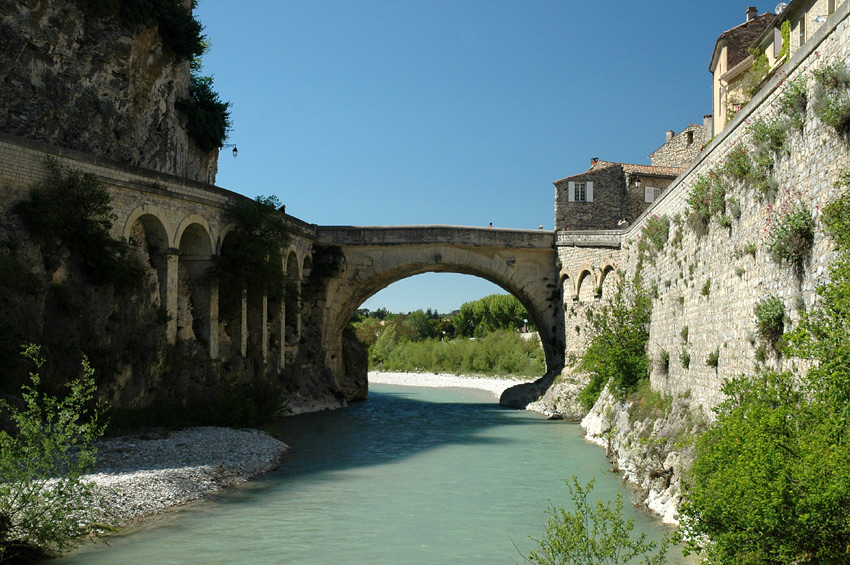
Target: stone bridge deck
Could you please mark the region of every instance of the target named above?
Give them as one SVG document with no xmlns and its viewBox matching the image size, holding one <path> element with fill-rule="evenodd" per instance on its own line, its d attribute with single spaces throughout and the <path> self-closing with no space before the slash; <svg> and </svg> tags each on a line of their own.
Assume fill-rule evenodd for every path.
<svg viewBox="0 0 850 565">
<path fill-rule="evenodd" d="M 443 225 L 414 225 L 412 226 L 321 226 L 317 228 L 316 236 L 319 243 L 330 245 L 391 245 L 436 244 L 532 249 L 552 249 L 555 245 L 554 232 L 542 230 L 529 230 Z"/>
</svg>

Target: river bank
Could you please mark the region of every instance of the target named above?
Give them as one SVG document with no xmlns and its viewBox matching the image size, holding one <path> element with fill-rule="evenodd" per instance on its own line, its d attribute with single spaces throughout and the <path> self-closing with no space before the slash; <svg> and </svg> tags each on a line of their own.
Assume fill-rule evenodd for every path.
<svg viewBox="0 0 850 565">
<path fill-rule="evenodd" d="M 507 377 L 502 378 L 496 377 L 426 373 L 393 372 L 368 371 L 368 383 L 433 388 L 474 388 L 491 392 L 497 400 L 505 390 L 522 383 L 531 382 L 535 379 Z"/>
<path fill-rule="evenodd" d="M 118 525 L 161 512 L 210 495 L 224 488 L 243 483 L 276 467 L 288 446 L 265 433 L 255 430 L 241 430 L 213 427 L 201 427 L 174 431 L 161 431 L 104 439 L 98 442 L 98 459 L 95 469 L 82 480 L 95 483 L 106 522 Z"/>
</svg>

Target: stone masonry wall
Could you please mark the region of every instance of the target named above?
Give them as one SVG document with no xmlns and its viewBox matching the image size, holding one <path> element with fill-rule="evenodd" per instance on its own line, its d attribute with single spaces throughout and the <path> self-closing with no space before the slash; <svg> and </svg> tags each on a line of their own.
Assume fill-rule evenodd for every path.
<svg viewBox="0 0 850 565">
<path fill-rule="evenodd" d="M 707 235 L 700 238 L 686 225 L 687 199 L 698 176 L 723 163 L 731 149 L 748 140 L 747 124 L 754 119 L 775 115 L 774 101 L 781 93 L 785 78 L 806 77 L 810 92 L 813 85 L 811 70 L 838 60 L 850 64 L 850 3 L 844 3 L 814 36 L 786 65 L 782 74 L 771 80 L 659 199 L 624 232 L 622 249 L 613 257 L 630 278 L 638 268 L 638 241 L 649 218 L 665 215 L 672 220 L 668 243 L 653 260 L 643 260 L 643 280 L 655 294 L 648 352 L 653 360 L 652 387 L 671 393 L 691 392 L 695 405 L 714 406 L 721 398 L 722 380 L 754 371 L 758 345 L 754 307 L 771 294 L 781 298 L 792 324 L 800 318 L 799 308 L 811 309 L 817 299 L 815 288 L 827 280 L 829 262 L 834 258 L 833 246 L 823 231 L 820 209 L 840 193 L 834 186 L 842 170 L 850 169 L 850 152 L 846 141 L 820 122 L 809 108 L 803 133 L 792 132 L 789 139 L 790 153 L 777 158 L 774 177 L 779 183 L 778 197 L 772 205 L 744 184 L 735 184 L 726 197 L 740 200 L 741 212 L 739 220 L 732 217 L 730 227 L 722 227 L 714 216 Z M 785 209 L 799 201 L 808 205 L 816 222 L 815 242 L 803 273 L 798 277 L 790 266 L 773 262 L 767 248 L 771 222 L 777 221 Z M 559 255 L 565 270 L 575 270 L 588 259 L 559 243 Z M 787 368 L 795 362 L 768 354 L 767 365 Z M 662 350 L 670 353 L 670 367 L 666 372 L 660 362 Z M 708 366 L 705 359 L 715 351 L 719 353 L 717 368 Z M 567 320 L 567 344 L 583 338 L 569 335 L 576 325 Z M 690 356 L 689 368 L 684 367 L 679 355 L 685 350 Z M 688 327 L 687 344 L 682 337 L 683 327 Z M 756 250 L 754 255 L 747 252 L 753 244 Z"/>
<path fill-rule="evenodd" d="M 706 129 L 703 125 L 691 124 L 650 155 L 651 165 L 656 166 L 685 167 L 696 157 L 700 149 L 708 140 Z M 689 132 L 692 136 L 689 142 Z"/>
</svg>

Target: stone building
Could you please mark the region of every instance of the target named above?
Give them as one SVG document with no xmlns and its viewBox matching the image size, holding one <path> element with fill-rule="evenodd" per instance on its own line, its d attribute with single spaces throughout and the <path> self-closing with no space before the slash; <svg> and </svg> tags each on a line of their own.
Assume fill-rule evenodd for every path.
<svg viewBox="0 0 850 565">
<path fill-rule="evenodd" d="M 557 230 L 617 229 L 622 219 L 632 220 L 641 214 L 684 169 L 675 167 L 627 164 L 603 161 L 593 157 L 590 169 L 585 172 L 555 181 L 555 226 Z"/>
<path fill-rule="evenodd" d="M 747 7 L 745 22 L 722 33 L 716 41 L 709 66 L 709 71 L 713 76 L 713 136 L 717 135 L 736 112 L 749 101 L 748 90 L 750 86 L 745 79 L 749 70 L 753 67 L 754 60 L 749 51 L 763 33 L 771 27 L 776 15 L 768 11 L 759 15 L 755 6 Z"/>
<path fill-rule="evenodd" d="M 651 166 L 672 167 L 685 167 L 694 160 L 701 150 L 712 137 L 713 121 L 712 115 L 704 115 L 703 124 L 691 124 L 677 134 L 672 130 L 667 131 L 665 143 L 649 155 Z"/>
</svg>

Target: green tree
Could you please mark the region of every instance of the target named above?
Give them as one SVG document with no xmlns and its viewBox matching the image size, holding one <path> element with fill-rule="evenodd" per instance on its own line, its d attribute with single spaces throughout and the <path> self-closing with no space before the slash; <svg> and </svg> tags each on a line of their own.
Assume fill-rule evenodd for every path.
<svg viewBox="0 0 850 565">
<path fill-rule="evenodd" d="M 90 532 L 100 519 L 96 495 L 91 485 L 81 479 L 94 465 L 96 457 L 95 441 L 105 431 L 98 408 L 90 409 L 95 395 L 95 386 L 92 369 L 84 357 L 81 379 L 69 383 L 69 394 L 63 399 L 39 394 L 40 377 L 37 371 L 30 374 L 30 384 L 23 386 L 21 394 L 23 407 L 0 399 L 0 411 L 6 410 L 16 431 L 12 434 L 0 430 L 0 562 L 22 562 L 39 556 L 56 554 L 74 545 L 82 535 Z M 38 346 L 31 345 L 24 348 L 24 356 L 31 360 L 38 370 L 44 362 Z"/>
<path fill-rule="evenodd" d="M 589 344 L 578 366 L 591 374 L 591 381 L 580 395 L 580 401 L 588 409 L 594 404 L 606 383 L 611 382 L 613 392 L 629 393 L 636 390 L 638 383 L 647 376 L 650 362 L 645 348 L 649 338 L 649 324 L 652 308 L 652 301 L 648 292 L 642 287 L 638 278 L 631 282 L 620 276 L 616 291 L 608 303 L 597 308 L 588 310 L 585 330 L 589 336 Z"/>
<path fill-rule="evenodd" d="M 285 282 L 280 254 L 282 248 L 286 246 L 290 238 L 288 224 L 283 214 L 279 210 L 281 204 L 276 196 L 258 196 L 253 200 L 239 200 L 227 213 L 227 218 L 235 225 L 234 230 L 225 241 L 227 245 L 213 266 L 212 273 L 218 277 L 225 289 L 236 290 L 241 289 L 243 284 L 248 284 L 273 298 L 280 298 L 284 295 Z"/>
<path fill-rule="evenodd" d="M 532 551 L 528 558 L 533 563 L 567 565 L 612 565 L 629 563 L 640 557 L 638 563 L 664 565 L 669 542 L 666 538 L 661 544 L 646 541 L 646 533 L 641 533 L 635 540 L 631 536 L 634 526 L 634 519 L 625 519 L 622 512 L 623 506 L 622 495 L 618 493 L 612 510 L 611 504 L 598 501 L 592 505 L 588 500 L 588 495 L 593 490 L 594 479 L 583 488 L 574 475 L 570 481 L 566 481 L 575 509 L 572 513 L 562 508 L 551 507 L 548 512 L 550 514 L 543 537 L 539 539 L 532 538 L 540 548 Z M 657 546 L 659 551 L 652 555 Z"/>
<path fill-rule="evenodd" d="M 433 319 L 420 309 L 408 314 L 404 322 L 415 334 L 414 340 L 419 341 L 435 337 L 436 335 L 436 328 Z"/>
<path fill-rule="evenodd" d="M 503 294 L 495 294 L 487 296 L 475 301 L 464 303 L 454 318 L 454 325 L 457 331 L 458 335 L 466 337 L 482 337 L 488 333 L 501 329 L 518 331 L 522 329 L 524 321 L 530 317 L 518 299 L 511 295 Z"/>
</svg>

